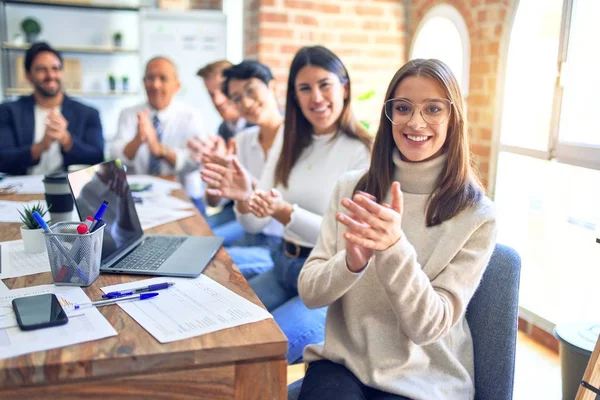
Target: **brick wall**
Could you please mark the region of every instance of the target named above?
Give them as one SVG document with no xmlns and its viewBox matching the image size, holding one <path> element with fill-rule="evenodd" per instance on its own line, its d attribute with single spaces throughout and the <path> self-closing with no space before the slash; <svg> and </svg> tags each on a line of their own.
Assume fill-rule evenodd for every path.
<svg viewBox="0 0 600 400">
<path fill-rule="evenodd" d="M 321 0 L 250 0 L 245 2 L 245 57 L 257 59 L 269 65 L 272 69 L 280 89 L 279 98 L 284 99 L 288 69 L 294 55 L 299 48 L 305 45 L 321 44 L 335 52 L 344 62 L 350 73 L 353 89 L 353 97 L 371 90 L 376 90 L 376 95 L 368 101 L 354 103 L 354 111 L 360 119 L 371 123 L 374 130 L 377 125 L 382 102 L 388 83 L 395 72 L 406 60 L 406 38 L 405 15 L 403 2 L 399 0 L 331 0 L 326 2 Z"/>
<path fill-rule="evenodd" d="M 439 4 L 448 4 L 454 6 L 461 14 L 467 25 L 470 37 L 471 53 L 469 93 L 467 100 L 468 104 L 468 116 L 471 128 L 471 141 L 474 158 L 478 166 L 480 177 L 486 185 L 489 180 L 492 139 L 492 132 L 495 114 L 495 102 L 497 86 L 497 75 L 500 62 L 500 42 L 507 27 L 507 15 L 511 7 L 512 0 L 414 0 L 408 11 L 410 16 L 410 28 L 415 29 L 428 10 Z M 411 31 L 409 38 L 415 34 Z"/>
</svg>

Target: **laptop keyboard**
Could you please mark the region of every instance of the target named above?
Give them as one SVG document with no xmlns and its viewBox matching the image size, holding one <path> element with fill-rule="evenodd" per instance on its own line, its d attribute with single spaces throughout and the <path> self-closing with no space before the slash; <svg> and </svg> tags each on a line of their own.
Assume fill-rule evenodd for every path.
<svg viewBox="0 0 600 400">
<path fill-rule="evenodd" d="M 130 253 L 122 260 L 110 268 L 141 270 L 153 271 L 158 269 L 168 258 L 172 254 L 177 250 L 186 239 L 185 237 L 181 238 L 155 237 L 149 235 L 135 250 Z"/>
</svg>

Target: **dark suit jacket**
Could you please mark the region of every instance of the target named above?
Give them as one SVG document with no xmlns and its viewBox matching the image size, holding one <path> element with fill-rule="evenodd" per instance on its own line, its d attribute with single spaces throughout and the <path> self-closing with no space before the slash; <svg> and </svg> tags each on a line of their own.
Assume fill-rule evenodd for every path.
<svg viewBox="0 0 600 400">
<path fill-rule="evenodd" d="M 39 162 L 32 160 L 31 149 L 34 139 L 34 126 L 35 122 L 34 111 L 35 100 L 33 96 L 20 97 L 17 101 L 0 104 L 0 171 L 13 175 L 25 175 L 29 167 L 35 165 Z M 73 100 L 65 95 L 62 104 L 62 114 L 68 122 L 68 130 L 73 140 L 73 145 L 70 151 L 66 152 L 61 149 L 64 169 L 73 164 L 96 164 L 104 161 L 104 139 L 98 111 L 95 109 Z"/>
</svg>

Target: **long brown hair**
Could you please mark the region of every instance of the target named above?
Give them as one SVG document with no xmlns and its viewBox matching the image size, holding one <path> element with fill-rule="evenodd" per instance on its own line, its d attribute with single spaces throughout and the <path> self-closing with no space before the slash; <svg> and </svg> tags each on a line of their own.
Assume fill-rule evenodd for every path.
<svg viewBox="0 0 600 400">
<path fill-rule="evenodd" d="M 303 67 L 310 65 L 322 68 L 337 75 L 342 84 L 346 84 L 348 91 L 341 114 L 338 120 L 338 131 L 362 142 L 370 149 L 372 144 L 372 137 L 368 132 L 356 119 L 352 113 L 351 106 L 351 87 L 349 75 L 343 63 L 333 52 L 322 46 L 311 46 L 300 49 L 294 58 L 291 64 L 287 87 L 286 104 L 282 150 L 278 161 L 274 179 L 274 186 L 280 183 L 287 188 L 289 176 L 293 167 L 302 153 L 312 142 L 312 126 L 300 109 L 295 94 L 295 83 L 297 75 Z"/>
<path fill-rule="evenodd" d="M 429 197 L 426 216 L 426 226 L 434 226 L 452 218 L 463 210 L 480 201 L 483 196 L 483 189 L 473 170 L 468 140 L 468 127 L 461 93 L 457 81 L 447 65 L 437 59 L 416 59 L 407 63 L 395 74 L 387 90 L 385 101 L 393 98 L 396 88 L 404 78 L 415 76 L 427 77 L 437 82 L 445 92 L 447 97 L 452 103 L 451 113 L 446 141 L 443 146 L 448 155 L 446 163 L 439 178 L 437 186 Z M 381 203 L 392 185 L 395 168 L 392 157 L 396 146 L 393 138 L 391 122 L 386 117 L 384 108 L 382 108 L 379 128 L 376 136 L 369 170 L 357 183 L 355 190 L 361 190 L 371 194 Z"/>
</svg>

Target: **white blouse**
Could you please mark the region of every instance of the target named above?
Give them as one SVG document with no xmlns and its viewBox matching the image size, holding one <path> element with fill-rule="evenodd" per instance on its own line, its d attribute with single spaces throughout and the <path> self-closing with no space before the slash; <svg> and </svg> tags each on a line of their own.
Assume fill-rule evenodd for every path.
<svg viewBox="0 0 600 400">
<path fill-rule="evenodd" d="M 333 133 L 322 135 L 312 135 L 313 141 L 309 147 L 305 149 L 291 171 L 288 182 L 288 188 L 279 183 L 275 188 L 280 191 L 285 201 L 292 204 L 294 208 L 290 222 L 285 226 L 283 234 L 284 239 L 305 247 L 314 247 L 319 234 L 322 217 L 329 203 L 329 199 L 338 179 L 347 171 L 367 168 L 370 161 L 370 151 L 360 140 L 351 138 L 343 133 Z M 274 143 L 257 188 L 266 191 L 274 187 L 274 176 L 283 142 L 283 135 L 280 135 Z M 270 217 L 259 218 L 250 213 L 242 214 L 236 210 L 236 215 L 238 220 L 248 232 L 258 233 L 274 218 Z"/>
</svg>

